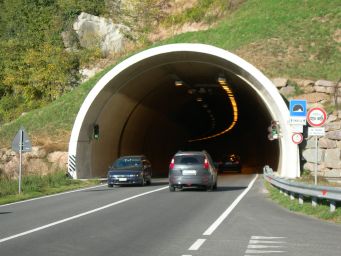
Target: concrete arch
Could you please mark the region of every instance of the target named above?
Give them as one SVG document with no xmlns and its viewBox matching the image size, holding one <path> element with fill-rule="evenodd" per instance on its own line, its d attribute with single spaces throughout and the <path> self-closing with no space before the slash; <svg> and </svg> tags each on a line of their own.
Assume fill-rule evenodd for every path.
<svg viewBox="0 0 341 256">
<path fill-rule="evenodd" d="M 300 175 L 298 147 L 291 140 L 291 131 L 288 124 L 289 110 L 274 84 L 256 68 L 252 65 L 239 57 L 225 50 L 213 46 L 201 44 L 170 44 L 149 49 L 139 53 L 127 59 L 116 66 L 101 78 L 87 96 L 80 109 L 74 124 L 69 144 L 69 162 L 68 173 L 74 178 L 84 178 L 104 176 L 108 166 L 113 159 L 124 153 L 141 153 L 145 150 L 157 151 L 156 147 L 148 150 L 148 143 L 144 141 L 147 136 L 153 145 L 161 141 L 164 147 L 169 145 L 169 150 L 176 150 L 174 141 L 181 140 L 186 136 L 186 131 L 161 113 L 158 105 L 165 114 L 170 109 L 172 104 L 165 104 L 161 105 L 165 98 L 160 99 L 155 95 L 159 95 L 162 87 L 162 94 L 172 93 L 162 86 L 167 83 L 170 76 L 174 76 L 177 70 L 182 70 L 182 74 L 191 73 L 194 68 L 197 75 L 211 70 L 215 72 L 219 70 L 226 73 L 231 79 L 248 87 L 256 94 L 268 115 L 273 120 L 277 120 L 281 128 L 281 136 L 278 141 L 279 157 L 277 166 L 273 166 L 282 177 L 294 178 Z M 168 135 L 162 137 L 154 132 L 153 124 L 156 119 L 158 124 L 157 130 L 167 129 Z M 95 141 L 92 137 L 92 129 L 96 123 L 100 128 L 100 139 Z M 172 133 L 172 128 L 176 129 L 177 133 Z M 125 151 L 121 146 L 124 144 Z M 183 99 L 179 98 L 179 102 Z"/>
</svg>

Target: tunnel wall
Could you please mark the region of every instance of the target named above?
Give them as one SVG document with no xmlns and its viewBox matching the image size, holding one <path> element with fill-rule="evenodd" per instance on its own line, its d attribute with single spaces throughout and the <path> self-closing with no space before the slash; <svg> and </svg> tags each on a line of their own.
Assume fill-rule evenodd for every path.
<svg viewBox="0 0 341 256">
<path fill-rule="evenodd" d="M 281 176 L 293 178 L 299 176 L 298 146 L 291 142 L 291 131 L 287 123 L 289 112 L 284 101 L 271 81 L 253 66 L 232 53 L 212 46 L 199 44 L 174 44 L 153 48 L 132 56 L 115 67 L 100 80 L 90 92 L 81 107 L 74 124 L 69 145 L 69 164 L 68 173 L 75 178 L 84 178 L 95 177 L 103 173 L 111 162 L 122 153 L 128 153 L 133 151 L 130 144 L 145 137 L 150 128 L 142 127 L 135 133 L 131 131 L 137 124 L 130 123 L 128 127 L 125 125 L 130 116 L 142 111 L 149 118 L 157 116 L 160 121 L 156 129 L 171 125 L 171 121 L 145 108 L 140 106 L 142 94 L 146 91 L 153 91 L 154 83 L 140 83 L 134 89 L 130 83 L 156 67 L 168 62 L 192 61 L 206 63 L 220 67 L 233 73 L 251 87 L 259 95 L 272 119 L 279 121 L 281 128 L 281 137 L 278 142 L 280 155 L 277 170 Z M 94 123 L 100 125 L 100 140 L 94 140 L 91 136 Z M 160 139 L 154 139 L 153 143 L 160 143 Z M 127 138 L 128 134 L 135 134 L 132 138 Z M 146 147 L 146 143 L 141 142 L 142 147 Z M 154 145 L 150 150 L 158 149 Z M 124 90 L 130 91 L 124 94 Z M 121 148 L 123 141 L 125 146 Z M 154 79 L 158 78 L 156 73 Z M 135 117 L 136 122 L 139 117 Z M 170 138 L 175 137 L 171 134 Z"/>
</svg>

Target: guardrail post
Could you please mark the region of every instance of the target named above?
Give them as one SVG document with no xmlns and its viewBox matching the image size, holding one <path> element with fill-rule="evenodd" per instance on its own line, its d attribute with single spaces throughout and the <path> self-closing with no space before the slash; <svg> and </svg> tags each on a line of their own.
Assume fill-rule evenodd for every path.
<svg viewBox="0 0 341 256">
<path fill-rule="evenodd" d="M 304 202 L 303 194 L 302 196 L 301 193 L 298 197 L 299 203 L 300 204 L 302 205 Z"/>
<path fill-rule="evenodd" d="M 330 201 L 330 212 L 334 212 L 336 209 L 336 202 L 334 201 Z"/>
<path fill-rule="evenodd" d="M 317 206 L 317 197 L 312 197 L 312 206 L 315 207 Z"/>
<path fill-rule="evenodd" d="M 290 194 L 290 199 L 293 200 L 295 199 L 295 195 L 292 191 Z"/>
</svg>

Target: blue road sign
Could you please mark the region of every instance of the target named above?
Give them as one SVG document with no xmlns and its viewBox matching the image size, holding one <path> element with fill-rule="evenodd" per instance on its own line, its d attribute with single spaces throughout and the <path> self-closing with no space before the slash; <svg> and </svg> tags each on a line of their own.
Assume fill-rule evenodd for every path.
<svg viewBox="0 0 341 256">
<path fill-rule="evenodd" d="M 307 101 L 305 100 L 290 100 L 289 107 L 290 112 L 290 116 L 295 117 L 306 117 L 307 111 Z"/>
</svg>

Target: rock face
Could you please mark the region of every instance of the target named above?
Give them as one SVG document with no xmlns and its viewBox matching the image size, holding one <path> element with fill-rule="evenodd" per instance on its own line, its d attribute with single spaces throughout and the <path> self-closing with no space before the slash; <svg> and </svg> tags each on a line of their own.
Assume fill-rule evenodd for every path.
<svg viewBox="0 0 341 256">
<path fill-rule="evenodd" d="M 40 147 L 32 147 L 32 151 L 23 154 L 23 161 L 22 165 L 23 171 L 23 175 L 32 174 L 37 174 L 44 175 L 53 172 L 57 170 L 65 170 L 66 172 L 67 166 L 68 156 L 68 152 L 56 151 L 48 154 L 44 148 Z M 0 149 L 0 176 L 3 175 L 16 178 L 18 176 L 19 162 L 19 155 L 11 150 L 5 149 Z"/>
<path fill-rule="evenodd" d="M 130 32 L 130 29 L 126 26 L 119 24 L 114 24 L 111 19 L 107 19 L 82 12 L 78 17 L 76 22 L 73 24 L 73 28 L 78 36 L 79 42 L 82 47 L 87 48 L 100 48 L 103 54 L 106 56 L 113 53 L 117 53 L 123 51 L 125 46 L 125 43 L 127 39 L 126 35 Z"/>
</svg>

